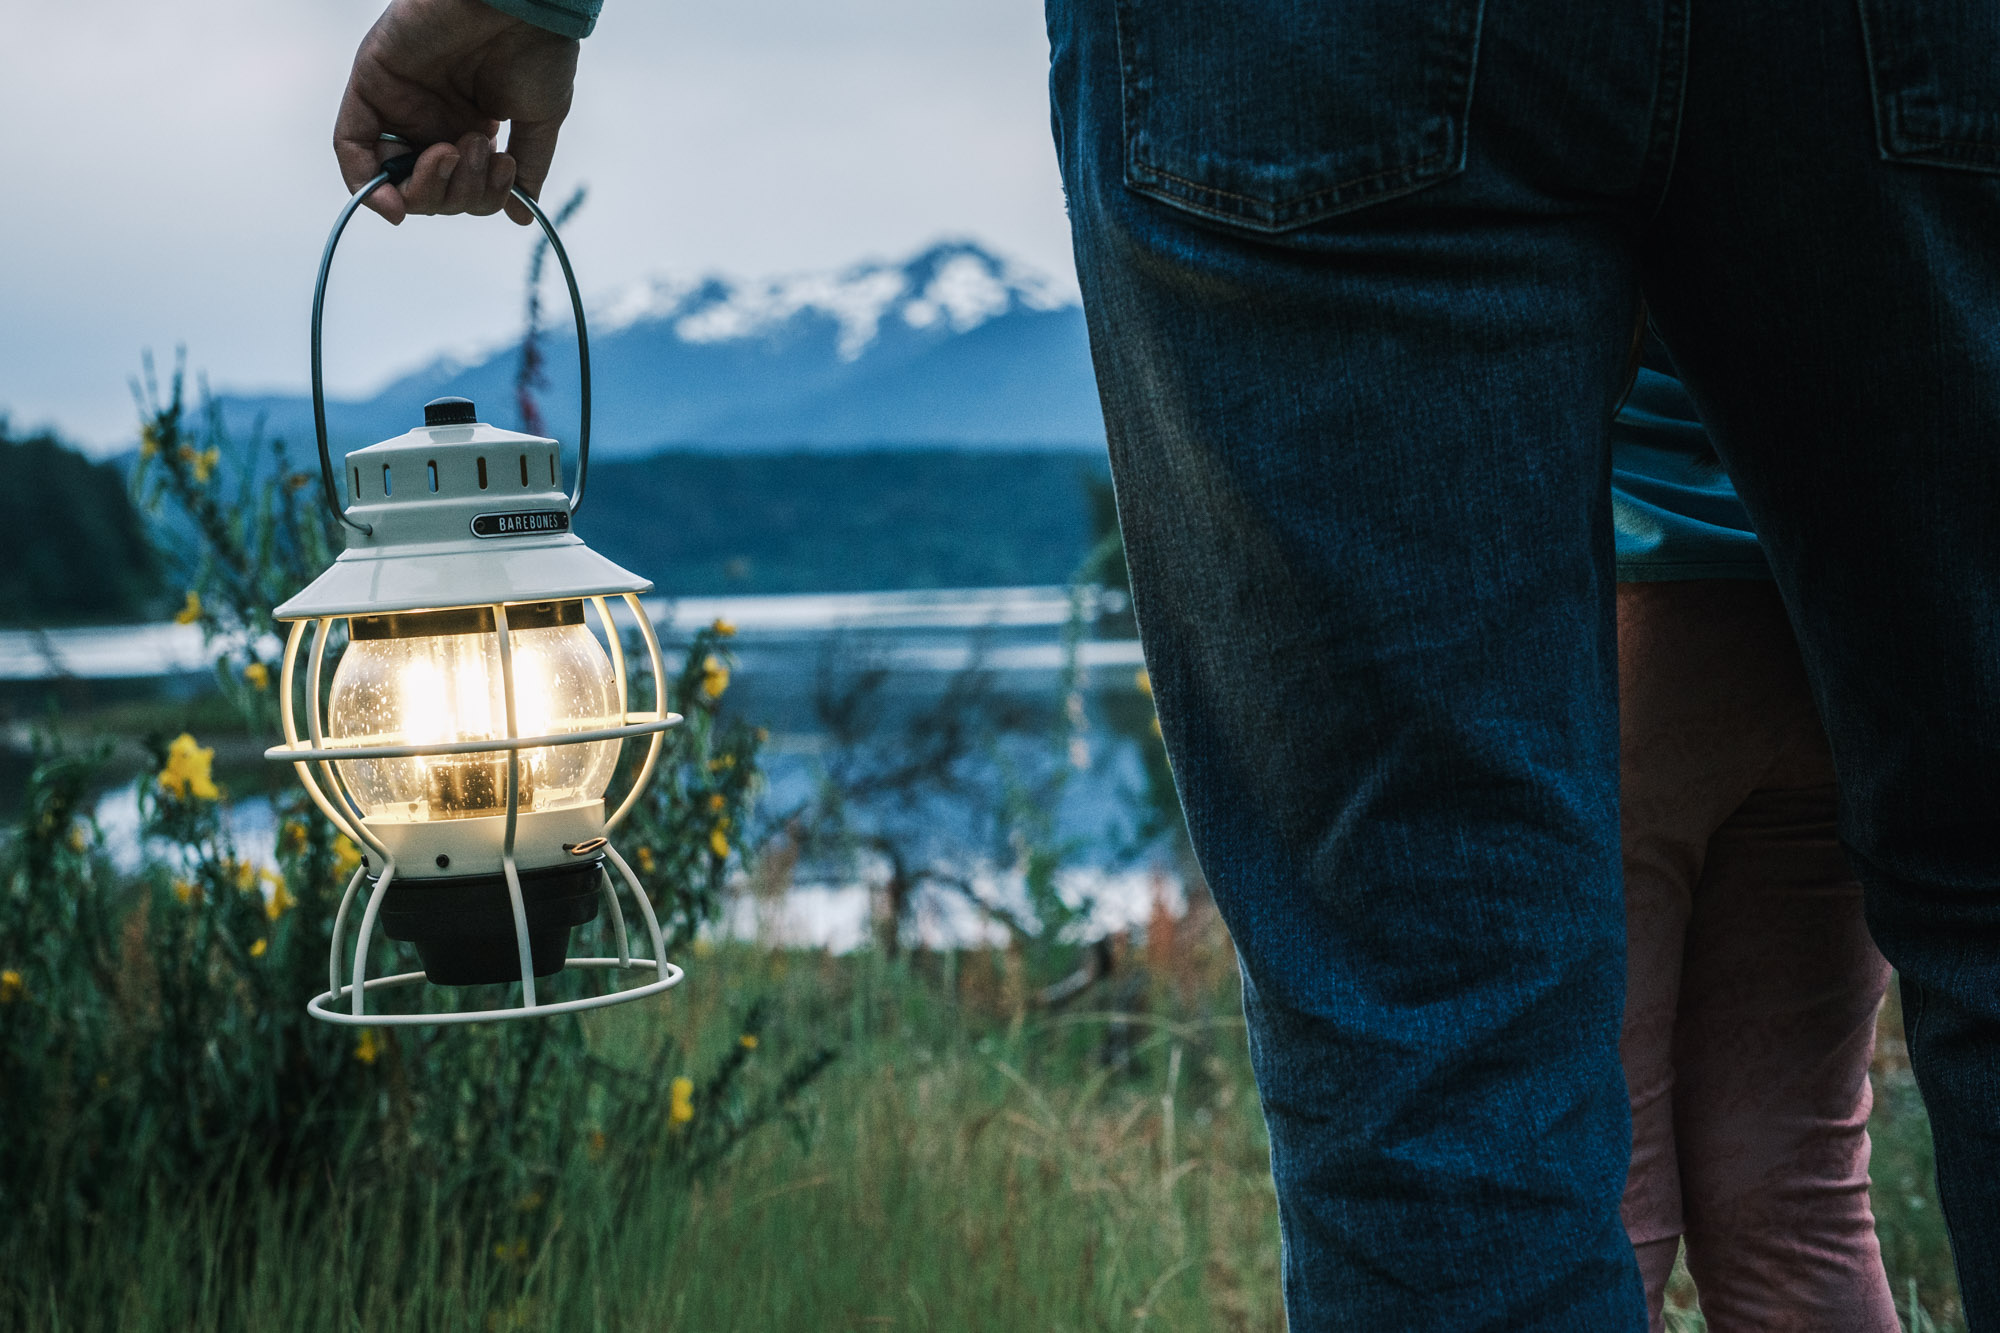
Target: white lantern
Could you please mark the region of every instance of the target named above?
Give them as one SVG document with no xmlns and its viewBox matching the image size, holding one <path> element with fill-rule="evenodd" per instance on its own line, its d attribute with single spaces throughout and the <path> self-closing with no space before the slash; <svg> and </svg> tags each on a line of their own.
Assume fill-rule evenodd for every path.
<svg viewBox="0 0 2000 1333">
<path fill-rule="evenodd" d="M 612 602 L 630 609 L 658 690 L 666 683 L 658 642 L 637 597 L 652 585 L 590 550 L 570 530 L 587 475 L 590 391 L 587 335 L 575 278 L 553 226 L 532 199 L 515 190 L 541 224 L 566 278 L 577 322 L 583 403 L 575 494 L 564 493 L 559 443 L 479 423 L 472 402 L 450 397 L 425 405 L 423 425 L 345 457 L 348 504 L 341 506 L 325 428 L 320 329 L 327 275 L 341 233 L 359 203 L 380 184 L 405 177 L 414 155 L 392 161 L 342 209 L 322 257 L 313 310 L 311 367 L 325 499 L 348 529 L 347 548 L 332 566 L 274 613 L 290 625 L 280 680 L 286 742 L 266 754 L 293 765 L 314 802 L 368 854 L 347 886 L 334 923 L 327 990 L 307 1005 L 314 1017 L 346 1024 L 458 1023 L 554 1014 L 624 1002 L 671 988 L 683 973 L 664 959 L 664 938 L 645 891 L 608 838 L 639 800 L 676 714 L 629 709 L 626 662 Z M 370 993 L 429 982 L 450 987 L 518 981 L 521 1002 L 498 1008 L 371 1014 Z M 651 975 L 646 983 L 558 1003 L 539 1002 L 535 982 L 567 967 Z M 368 978 L 368 951 L 377 930 L 416 945 L 423 971 Z M 612 928 L 617 956 L 567 958 L 570 932 L 604 911 Z M 609 814 L 605 800 L 625 741 L 648 743 L 637 778 Z M 646 925 L 652 957 L 633 955 L 616 884 L 623 883 Z M 339 630 L 347 642 L 329 683 L 323 669 Z M 349 924 L 366 884 L 365 900 L 349 955 Z M 303 736 L 294 685 L 304 662 Z"/>
</svg>

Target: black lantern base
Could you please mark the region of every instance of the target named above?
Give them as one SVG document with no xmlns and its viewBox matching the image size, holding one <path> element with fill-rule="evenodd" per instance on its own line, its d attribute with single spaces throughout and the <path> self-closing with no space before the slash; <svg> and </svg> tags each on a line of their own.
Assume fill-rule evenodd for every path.
<svg viewBox="0 0 2000 1333">
<path fill-rule="evenodd" d="M 512 908 L 504 874 L 393 880 L 382 902 L 379 921 L 390 939 L 414 943 L 429 983 L 455 987 L 520 981 L 521 972 Z M 602 856 L 592 856 L 569 864 L 518 872 L 527 921 L 533 975 L 543 978 L 563 970 L 572 927 L 591 921 L 598 913 L 601 894 Z"/>
</svg>

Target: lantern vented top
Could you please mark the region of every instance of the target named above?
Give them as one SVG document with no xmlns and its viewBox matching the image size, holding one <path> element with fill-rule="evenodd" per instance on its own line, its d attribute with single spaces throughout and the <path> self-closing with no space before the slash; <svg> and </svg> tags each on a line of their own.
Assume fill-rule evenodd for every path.
<svg viewBox="0 0 2000 1333">
<path fill-rule="evenodd" d="M 455 396 L 436 398 L 425 405 L 424 413 L 426 427 L 475 424 L 477 419 L 475 406 L 471 399 Z"/>
</svg>

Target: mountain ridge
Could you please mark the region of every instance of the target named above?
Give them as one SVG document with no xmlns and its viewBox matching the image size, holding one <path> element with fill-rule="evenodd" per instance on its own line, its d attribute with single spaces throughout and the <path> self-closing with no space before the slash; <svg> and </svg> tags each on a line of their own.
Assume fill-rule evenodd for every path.
<svg viewBox="0 0 2000 1333">
<path fill-rule="evenodd" d="M 593 455 L 635 459 L 667 449 L 755 452 L 905 447 L 1102 449 L 1103 435 L 1081 309 L 1050 282 L 967 239 L 942 240 L 899 262 L 864 262 L 833 272 L 746 281 L 711 275 L 684 281 L 649 278 L 598 303 L 592 317 Z M 493 424 L 520 427 L 515 388 L 521 345 L 518 341 L 464 362 L 442 357 L 406 373 L 369 398 L 328 403 L 329 432 L 342 451 L 401 433 L 415 423 L 423 401 L 448 394 L 470 397 Z M 301 395 L 224 393 L 217 396 L 226 426 L 304 442 L 312 438 L 310 400 Z M 546 385 L 537 393 L 538 410 L 551 433 L 572 440 L 576 415 L 574 334 L 559 320 L 540 337 Z"/>
</svg>

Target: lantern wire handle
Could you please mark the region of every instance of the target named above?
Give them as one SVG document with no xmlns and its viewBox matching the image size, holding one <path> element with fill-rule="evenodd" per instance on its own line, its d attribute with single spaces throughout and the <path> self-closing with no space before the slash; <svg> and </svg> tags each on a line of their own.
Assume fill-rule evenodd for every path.
<svg viewBox="0 0 2000 1333">
<path fill-rule="evenodd" d="M 334 254 L 346 226 L 360 205 L 384 184 L 402 184 L 414 169 L 419 149 L 408 138 L 384 132 L 380 140 L 403 145 L 411 150 L 382 162 L 380 171 L 351 196 L 339 213 L 323 249 L 315 286 L 311 322 L 311 380 L 315 425 L 324 501 L 337 521 L 364 535 L 372 534 L 372 526 L 348 516 L 342 504 L 330 454 L 322 370 L 322 328 L 325 294 Z M 525 207 L 539 224 L 562 271 L 575 316 L 580 377 L 580 414 L 576 484 L 567 505 L 572 516 L 579 508 L 585 491 L 591 422 L 591 378 L 586 321 L 582 299 L 569 258 L 553 224 L 535 199 L 516 186 L 510 195 Z"/>
</svg>

